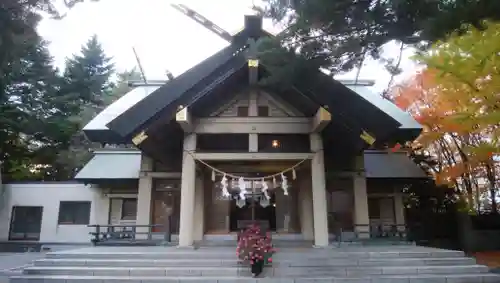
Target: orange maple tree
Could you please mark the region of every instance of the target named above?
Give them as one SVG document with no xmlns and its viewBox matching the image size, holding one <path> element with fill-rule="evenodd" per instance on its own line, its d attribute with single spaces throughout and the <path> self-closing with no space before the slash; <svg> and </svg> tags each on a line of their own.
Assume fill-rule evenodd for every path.
<svg viewBox="0 0 500 283">
<path fill-rule="evenodd" d="M 393 89 L 392 98 L 399 107 L 411 113 L 418 122 L 424 126 L 424 132 L 414 143 L 425 153 L 433 156 L 438 164 L 432 168 L 437 182 L 451 184 L 464 193 L 470 208 L 474 203 L 474 198 L 478 204 L 484 192 L 488 192 L 491 203 L 491 210 L 496 212 L 497 187 L 498 183 L 497 176 L 499 172 L 497 153 L 500 148 L 500 100 L 498 96 L 500 92 L 500 42 L 495 38 L 500 32 L 500 24 L 487 23 L 487 30 L 478 30 L 471 28 L 464 35 L 453 35 L 445 41 L 436 43 L 430 51 L 415 57 L 427 67 Z"/>
</svg>

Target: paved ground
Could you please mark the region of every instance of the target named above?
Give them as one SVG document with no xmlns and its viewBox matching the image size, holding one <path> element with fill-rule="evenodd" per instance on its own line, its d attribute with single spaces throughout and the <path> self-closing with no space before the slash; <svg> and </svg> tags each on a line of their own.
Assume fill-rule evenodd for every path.
<svg viewBox="0 0 500 283">
<path fill-rule="evenodd" d="M 33 252 L 35 253 L 0 253 L 0 283 L 8 283 L 8 275 L 19 273 L 21 268 L 29 265 L 35 260 L 44 257 L 44 253 L 39 253 Z"/>
<path fill-rule="evenodd" d="M 42 252 L 29 252 L 25 253 L 0 253 L 0 283 L 8 283 L 8 276 L 20 273 L 23 267 L 31 265 L 33 261 L 44 257 L 46 253 Z M 52 251 L 59 251 L 70 250 L 78 248 L 81 248 L 81 246 L 67 245 L 57 245 L 55 246 L 51 246 Z"/>
</svg>

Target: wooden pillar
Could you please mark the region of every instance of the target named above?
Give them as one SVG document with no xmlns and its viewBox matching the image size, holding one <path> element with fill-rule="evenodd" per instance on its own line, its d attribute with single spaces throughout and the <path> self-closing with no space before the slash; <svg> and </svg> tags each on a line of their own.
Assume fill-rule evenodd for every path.
<svg viewBox="0 0 500 283">
<path fill-rule="evenodd" d="M 196 134 L 187 134 L 184 139 L 184 149 L 182 165 L 181 186 L 180 224 L 179 239 L 179 247 L 185 247 L 192 246 L 194 239 L 194 233 L 193 229 L 194 225 L 195 189 L 196 183 L 196 174 L 194 157 L 189 152 L 196 150 Z"/>
<path fill-rule="evenodd" d="M 315 153 L 311 163 L 312 188 L 313 210 L 314 236 L 314 242 L 315 246 L 320 247 L 328 246 L 329 243 L 328 238 L 327 204 L 326 201 L 326 187 L 323 145 L 321 135 L 316 133 L 310 134 L 311 146 L 311 151 Z"/>
</svg>

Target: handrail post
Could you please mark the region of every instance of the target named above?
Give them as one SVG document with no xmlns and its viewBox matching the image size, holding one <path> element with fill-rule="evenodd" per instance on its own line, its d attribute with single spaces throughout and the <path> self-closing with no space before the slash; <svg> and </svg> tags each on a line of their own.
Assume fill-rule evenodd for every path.
<svg viewBox="0 0 500 283">
<path fill-rule="evenodd" d="M 132 240 L 135 241 L 136 237 L 137 227 L 138 226 L 134 225 L 132 227 Z"/>
<path fill-rule="evenodd" d="M 172 240 L 171 234 L 172 228 L 171 230 L 172 222 L 171 224 L 172 216 L 168 214 L 167 221 L 165 229 L 165 241 L 170 243 Z"/>
<path fill-rule="evenodd" d="M 339 229 L 338 243 L 338 247 L 341 247 L 343 239 L 342 234 L 343 236 L 343 229 L 341 226 Z"/>
<path fill-rule="evenodd" d="M 96 231 L 95 238 L 95 244 L 99 242 L 100 240 L 101 235 L 100 232 L 100 225 L 96 225 L 95 228 L 95 233 Z"/>
<path fill-rule="evenodd" d="M 148 231 L 147 238 L 150 242 L 152 239 L 152 225 L 148 225 Z"/>
</svg>

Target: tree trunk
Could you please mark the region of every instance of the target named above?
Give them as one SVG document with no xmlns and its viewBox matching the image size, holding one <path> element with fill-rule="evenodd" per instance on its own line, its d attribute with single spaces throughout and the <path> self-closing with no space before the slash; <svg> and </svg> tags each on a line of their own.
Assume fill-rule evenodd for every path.
<svg viewBox="0 0 500 283">
<path fill-rule="evenodd" d="M 494 170 L 494 168 L 488 164 L 485 167 L 489 184 L 489 189 L 491 201 L 491 212 L 492 214 L 496 214 L 498 213 L 496 197 L 496 188 L 495 186 L 496 182 L 496 178 Z"/>
<path fill-rule="evenodd" d="M 494 185 L 489 185 L 493 188 L 490 188 L 490 195 L 492 203 L 491 208 L 492 211 L 491 212 L 492 214 L 496 214 L 498 213 L 496 197 L 496 188 L 495 190 Z"/>
</svg>

